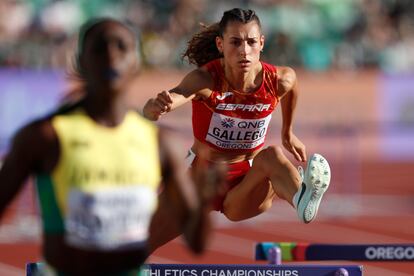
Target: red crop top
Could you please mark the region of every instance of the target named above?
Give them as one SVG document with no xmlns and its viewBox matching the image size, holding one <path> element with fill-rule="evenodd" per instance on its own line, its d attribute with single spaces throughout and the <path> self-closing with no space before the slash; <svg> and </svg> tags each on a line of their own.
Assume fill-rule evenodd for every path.
<svg viewBox="0 0 414 276">
<path fill-rule="evenodd" d="M 252 152 L 263 146 L 266 134 L 271 118 L 271 114 L 279 102 L 277 90 L 277 80 L 276 67 L 267 63 L 261 62 L 263 69 L 263 80 L 261 85 L 256 91 L 249 93 L 245 93 L 234 90 L 225 79 L 224 72 L 219 58 L 206 64 L 205 66 L 214 79 L 214 88 L 208 99 L 196 99 L 192 100 L 192 123 L 194 136 L 200 141 L 218 150 L 226 151 Z"/>
</svg>

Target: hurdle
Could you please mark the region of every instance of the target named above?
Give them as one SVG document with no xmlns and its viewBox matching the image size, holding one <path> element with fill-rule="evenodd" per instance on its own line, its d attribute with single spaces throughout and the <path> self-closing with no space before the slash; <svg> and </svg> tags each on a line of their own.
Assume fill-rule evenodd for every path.
<svg viewBox="0 0 414 276">
<path fill-rule="evenodd" d="M 410 262 L 414 261 L 414 244 L 329 244 L 282 242 L 261 242 L 256 244 L 255 249 L 255 260 L 266 260 L 271 262 L 274 256 L 271 256 L 273 248 L 280 248 L 282 261 L 314 261 L 337 260 L 360 261 Z"/>
<path fill-rule="evenodd" d="M 239 265 L 235 264 L 145 264 L 137 276 L 323 276 L 358 276 L 362 275 L 362 267 L 357 265 L 346 265 L 342 266 L 328 265 L 259 265 L 252 264 L 250 265 L 243 264 Z M 39 271 L 41 271 L 41 263 L 30 263 L 26 265 L 27 276 L 38 276 Z"/>
</svg>

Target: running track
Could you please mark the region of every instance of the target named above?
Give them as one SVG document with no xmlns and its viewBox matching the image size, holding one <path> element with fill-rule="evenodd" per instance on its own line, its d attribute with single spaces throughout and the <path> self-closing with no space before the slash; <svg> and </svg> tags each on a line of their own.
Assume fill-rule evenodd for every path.
<svg viewBox="0 0 414 276">
<path fill-rule="evenodd" d="M 407 198 L 403 197 L 388 198 L 387 211 L 382 207 L 381 197 L 367 196 L 359 199 L 371 206 L 364 211 L 356 211 L 350 216 L 345 216 L 330 209 L 338 207 L 336 196 L 327 196 L 321 209 L 318 220 L 309 225 L 304 225 L 296 221 L 296 215 L 292 208 L 283 202 L 276 202 L 273 208 L 268 212 L 254 219 L 245 222 L 233 223 L 228 221 L 220 214 L 213 214 L 216 228 L 211 239 L 208 251 L 202 256 L 193 256 L 186 249 L 180 237 L 165 246 L 159 249 L 150 257 L 149 262 L 162 263 L 253 263 L 253 249 L 256 241 L 283 241 L 306 242 L 349 243 L 408 243 L 414 241 L 414 216 L 408 208 L 395 206 L 395 209 L 390 209 L 392 205 L 402 204 L 408 206 L 413 203 Z M 10 231 L 8 241 L 4 234 L 4 227 L 1 235 L 0 254 L 0 275 L 23 275 L 24 263 L 40 260 L 39 247 L 39 239 L 21 230 L 22 226 L 15 226 L 14 232 Z M 413 275 L 414 263 L 395 262 L 391 263 L 377 262 L 363 263 L 365 275 Z M 346 206 L 347 197 L 342 197 L 341 201 Z M 355 201 L 352 206 L 357 209 L 361 207 Z M 29 227 L 38 228 L 35 223 L 25 225 Z M 341 264 L 348 263 L 339 261 L 330 263 Z M 19 240 L 19 232 L 21 241 L 13 243 L 13 239 Z M 384 210 L 383 216 L 377 210 Z"/>
<path fill-rule="evenodd" d="M 297 222 L 295 211 L 283 201 L 276 201 L 271 210 L 249 221 L 235 223 L 227 221 L 222 215 L 214 213 L 215 230 L 206 253 L 202 256 L 193 256 L 186 249 L 180 237 L 159 249 L 150 257 L 149 262 L 160 263 L 253 263 L 253 249 L 256 242 L 261 241 L 321 242 L 334 243 L 414 243 L 414 177 L 413 172 L 414 162 L 379 162 L 371 148 L 371 136 L 358 141 L 364 152 L 354 151 L 350 153 L 340 144 L 344 141 L 333 138 L 319 140 L 310 135 L 307 140 L 308 150 L 321 152 L 330 157 L 333 174 L 332 186 L 321 206 L 318 219 L 308 226 Z M 0 276 L 24 275 L 24 264 L 41 260 L 39 226 L 36 218 L 35 205 L 32 193 L 32 189 L 29 185 L 11 207 L 0 228 Z M 363 263 L 365 275 L 414 275 L 414 262 L 407 263 L 399 262 L 371 262 Z M 191 145 L 190 136 L 188 110 L 184 108 L 160 123 L 179 128 L 185 147 Z M 139 94 L 136 100 L 142 102 L 151 91 L 159 91 L 175 82 L 161 78 L 157 79 L 157 84 L 152 81 L 147 83 L 145 77 L 140 84 L 141 91 L 150 88 L 147 94 Z M 159 85 L 159 89 L 154 89 L 154 85 Z M 334 264 L 347 263 L 338 261 Z"/>
</svg>

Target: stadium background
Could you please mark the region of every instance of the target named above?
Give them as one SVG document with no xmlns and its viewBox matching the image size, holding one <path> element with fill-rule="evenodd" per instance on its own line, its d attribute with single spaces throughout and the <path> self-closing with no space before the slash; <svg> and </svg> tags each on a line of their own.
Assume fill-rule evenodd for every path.
<svg viewBox="0 0 414 276">
<path fill-rule="evenodd" d="M 296 115 L 295 131 L 307 146 L 308 152 L 319 152 L 331 159 L 333 175 L 332 185 L 322 205 L 318 219 L 315 223 L 305 226 L 297 222 L 295 212 L 285 202 L 276 202 L 271 211 L 251 220 L 239 223 L 228 222 L 219 214 L 214 215 L 216 228 L 209 251 L 203 257 L 194 257 L 188 253 L 179 238 L 157 251 L 148 261 L 164 263 L 253 263 L 253 246 L 256 241 L 280 241 L 346 243 L 413 243 L 414 239 L 414 24 L 414 2 L 407 0 L 272 0 L 219 1 L 195 0 L 145 1 L 75 0 L 71 1 L 31 0 L 2 0 L 0 4 L 0 155 L 4 155 L 14 132 L 27 122 L 52 110 L 74 86 L 65 76 L 73 61 L 77 28 L 90 16 L 107 15 L 129 19 L 140 28 L 140 53 L 144 66 L 131 91 L 136 101 L 142 104 L 150 96 L 176 84 L 182 76 L 192 68 L 179 58 L 190 36 L 199 29 L 199 21 L 208 24 L 218 21 L 224 10 L 235 7 L 248 7 L 256 10 L 262 21 L 266 42 L 263 60 L 276 64 L 292 66 L 297 70 L 301 94 Z M 0 275 L 23 275 L 25 263 L 40 260 L 40 228 L 32 184 L 30 180 L 3 218 L 0 227 Z M 190 107 L 184 106 L 158 122 L 174 128 L 187 148 L 191 143 Z M 364 263 L 366 275 L 413 275 L 414 263 Z M 276 112 L 272 123 L 267 143 L 279 144 L 280 113 Z"/>
</svg>

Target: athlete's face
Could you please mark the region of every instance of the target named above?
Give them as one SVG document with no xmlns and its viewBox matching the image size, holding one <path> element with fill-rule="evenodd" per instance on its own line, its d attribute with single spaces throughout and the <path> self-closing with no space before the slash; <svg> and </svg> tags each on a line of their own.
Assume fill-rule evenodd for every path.
<svg viewBox="0 0 414 276">
<path fill-rule="evenodd" d="M 259 25 L 254 21 L 245 24 L 237 21 L 233 21 L 228 23 L 223 34 L 223 37 L 216 37 L 216 44 L 219 51 L 223 53 L 226 64 L 228 64 L 234 69 L 246 72 L 250 70 L 260 59 L 260 53 L 264 45 L 264 37 L 261 33 Z"/>
<path fill-rule="evenodd" d="M 136 39 L 134 34 L 128 28 L 117 22 L 109 21 L 105 21 L 95 26 L 88 32 L 84 42 L 82 54 L 80 59 L 84 74 L 89 84 L 97 88 L 101 87 L 120 88 L 124 85 L 136 75 L 139 65 L 136 49 Z"/>
</svg>

